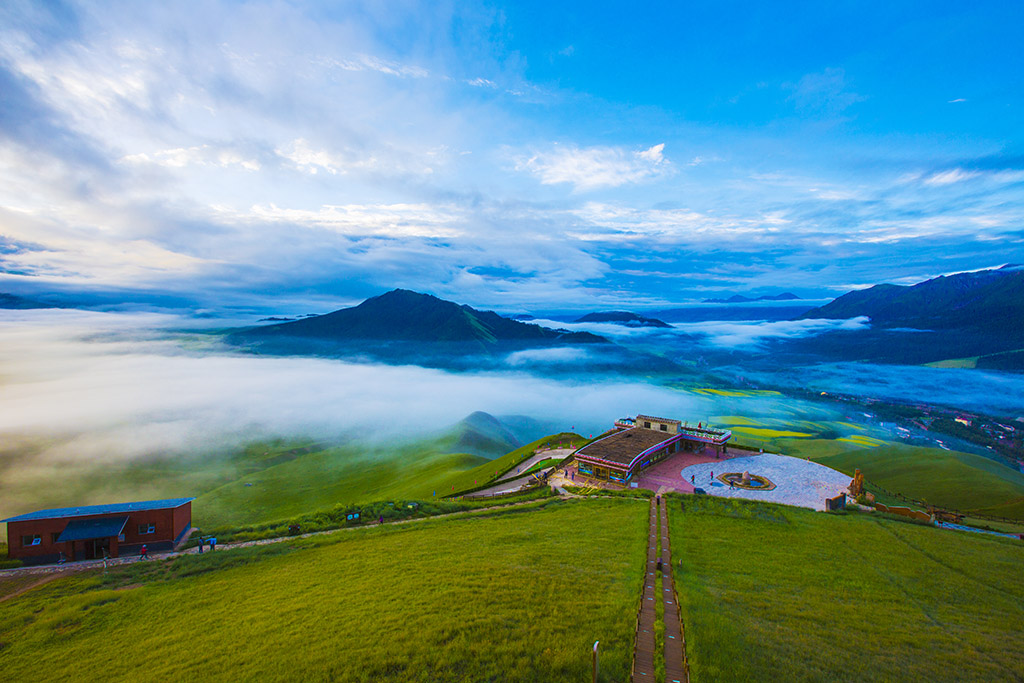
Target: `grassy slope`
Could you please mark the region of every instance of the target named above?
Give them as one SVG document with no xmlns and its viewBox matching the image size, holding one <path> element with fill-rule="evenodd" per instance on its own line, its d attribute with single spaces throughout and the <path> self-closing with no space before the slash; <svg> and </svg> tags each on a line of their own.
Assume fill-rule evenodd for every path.
<svg viewBox="0 0 1024 683">
<path fill-rule="evenodd" d="M 337 680 L 348 681 L 589 680 L 590 648 L 596 639 L 602 642 L 602 680 L 624 680 L 628 674 L 646 537 L 647 506 L 626 500 L 555 502 L 526 513 L 508 512 L 487 517 L 369 528 L 291 544 L 184 557 L 171 566 L 177 578 L 160 580 L 158 563 L 135 564 L 125 570 L 112 570 L 105 588 L 100 574 L 64 578 L 0 606 L 0 667 L 11 680 L 64 679 L 71 670 L 80 678 L 110 677 L 156 680 Z M 114 584 L 144 584 L 119 592 L 108 588 Z M 195 574 L 213 564 L 226 565 L 217 572 Z"/>
<path fill-rule="evenodd" d="M 1024 549 L 1019 542 L 855 515 L 835 516 L 785 507 L 740 501 L 687 497 L 687 511 L 680 514 L 677 498 L 670 518 L 674 555 L 683 565 L 677 577 L 693 680 L 850 680 L 1006 680 L 1024 678 L 1024 590 L 1019 581 Z"/>
<path fill-rule="evenodd" d="M 427 499 L 468 488 L 521 461 L 540 445 L 573 437 L 579 441 L 578 435 L 559 434 L 545 437 L 494 460 L 466 454 L 446 452 L 455 439 L 454 435 L 385 447 L 354 445 L 325 448 L 312 443 L 284 442 L 255 443 L 234 452 L 197 457 L 180 457 L 136 461 L 91 463 L 83 460 L 46 465 L 27 448 L 0 451 L 0 517 L 40 508 L 189 496 L 198 496 L 193 508 L 194 524 L 202 529 L 276 521 L 342 503 L 401 498 Z M 61 486 L 52 485 L 59 475 Z"/>
<path fill-rule="evenodd" d="M 354 447 L 334 448 L 308 454 L 266 469 L 213 490 L 199 498 L 194 505 L 197 525 L 205 524 L 214 527 L 275 521 L 333 506 L 338 503 L 365 502 L 399 498 L 427 500 L 483 484 L 497 472 L 504 470 L 532 454 L 537 447 L 569 436 L 560 434 L 542 438 L 494 460 L 463 454 L 443 454 L 443 443 L 420 442 L 383 451 Z"/>
<path fill-rule="evenodd" d="M 814 458 L 820 463 L 852 475 L 856 468 L 861 469 L 867 479 L 891 491 L 938 505 L 1014 518 L 1024 518 L 1024 474 L 986 458 L 966 453 L 894 444 L 877 448 L 855 450 Z"/>
</svg>

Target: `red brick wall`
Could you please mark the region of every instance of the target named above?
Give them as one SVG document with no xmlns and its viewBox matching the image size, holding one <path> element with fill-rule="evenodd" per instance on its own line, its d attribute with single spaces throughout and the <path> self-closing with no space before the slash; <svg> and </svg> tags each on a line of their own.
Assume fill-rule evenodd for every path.
<svg viewBox="0 0 1024 683">
<path fill-rule="evenodd" d="M 190 526 L 191 522 L 191 502 L 189 502 L 173 510 L 173 529 L 172 540 L 176 540 L 182 532 Z"/>
<path fill-rule="evenodd" d="M 8 523 L 8 557 L 19 558 L 54 555 L 62 551 L 69 555 L 68 543 L 52 543 L 51 534 L 62 532 L 71 519 L 96 519 L 125 516 L 126 512 L 68 518 L 58 518 L 42 520 L 33 520 Z M 124 530 L 125 540 L 118 544 L 122 546 L 147 543 L 172 542 L 190 521 L 191 502 L 174 509 L 145 510 L 127 513 L 129 518 Z M 24 547 L 22 543 L 22 535 L 41 535 L 41 545 Z M 155 524 L 155 533 L 140 534 L 138 527 L 142 525 Z"/>
</svg>

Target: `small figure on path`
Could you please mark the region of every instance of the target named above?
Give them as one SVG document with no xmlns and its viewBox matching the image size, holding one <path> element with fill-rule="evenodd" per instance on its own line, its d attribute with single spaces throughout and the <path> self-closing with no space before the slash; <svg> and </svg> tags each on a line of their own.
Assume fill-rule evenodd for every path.
<svg viewBox="0 0 1024 683">
<path fill-rule="evenodd" d="M 199 537 L 198 554 L 202 554 L 204 550 L 204 540 L 201 536 Z"/>
<path fill-rule="evenodd" d="M 212 537 L 208 539 L 208 540 L 210 552 L 214 552 L 217 542 L 217 541 L 216 537 Z"/>
<path fill-rule="evenodd" d="M 61 551 L 60 550 L 59 555 L 58 564 L 65 564 L 66 562 L 66 558 L 63 552 Z"/>
<path fill-rule="evenodd" d="M 148 548 L 144 543 L 143 545 L 140 552 L 140 560 L 144 560 L 147 559 L 147 552 Z"/>
<path fill-rule="evenodd" d="M 379 524 L 383 524 L 384 520 L 383 515 L 382 514 L 379 518 Z"/>
<path fill-rule="evenodd" d="M 710 473 L 710 481 L 713 482 L 714 480 L 714 475 L 712 470 Z"/>
<path fill-rule="evenodd" d="M 694 484 L 695 486 L 695 475 L 691 474 L 691 484 Z"/>
</svg>

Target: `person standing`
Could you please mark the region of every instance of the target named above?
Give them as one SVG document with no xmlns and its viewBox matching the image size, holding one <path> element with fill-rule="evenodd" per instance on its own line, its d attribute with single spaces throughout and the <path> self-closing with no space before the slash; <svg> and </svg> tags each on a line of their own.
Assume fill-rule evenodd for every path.
<svg viewBox="0 0 1024 683">
<path fill-rule="evenodd" d="M 147 551 L 148 549 L 146 544 L 143 544 L 140 553 L 140 560 L 144 560 L 147 559 Z"/>
<path fill-rule="evenodd" d="M 199 538 L 198 553 L 202 555 L 204 548 L 204 540 L 201 535 Z"/>
<path fill-rule="evenodd" d="M 217 541 L 216 537 L 212 537 L 208 540 L 210 552 L 213 552 L 215 549 Z"/>
</svg>

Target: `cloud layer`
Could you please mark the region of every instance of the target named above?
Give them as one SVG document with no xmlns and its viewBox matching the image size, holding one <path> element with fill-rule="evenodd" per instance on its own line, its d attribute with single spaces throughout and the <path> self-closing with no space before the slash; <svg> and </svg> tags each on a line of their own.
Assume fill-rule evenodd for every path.
<svg viewBox="0 0 1024 683">
<path fill-rule="evenodd" d="M 15 0 L 0 8 L 0 240 L 0 289 L 20 292 L 74 289 L 172 293 L 213 309 L 228 299 L 263 306 L 355 299 L 399 285 L 489 307 L 669 305 L 729 292 L 835 295 L 852 285 L 906 279 L 1024 259 L 1021 127 L 1007 112 L 1020 111 L 1021 96 L 1005 66 L 1020 44 L 1004 27 L 1017 25 L 994 8 L 973 9 L 974 22 L 955 21 L 963 37 L 930 30 L 913 22 L 942 21 L 945 10 L 890 18 L 922 39 L 892 60 L 892 41 L 874 42 L 872 30 L 856 31 L 869 58 L 846 59 L 829 47 L 827 21 L 814 28 L 823 45 L 803 41 L 800 16 L 767 16 L 754 4 L 729 21 L 753 40 L 799 42 L 807 53 L 788 63 L 770 43 L 722 53 L 713 17 L 658 15 L 693 32 L 686 40 L 651 33 L 641 11 L 596 19 L 584 30 L 547 44 L 520 3 L 494 9 L 413 3 L 387 9 L 361 1 L 333 10 L 314 3 L 42 4 Z M 934 61 L 976 28 L 990 49 L 948 65 Z M 571 25 L 572 7 L 543 8 Z M 893 85 L 894 64 L 917 69 Z M 835 26 L 864 20 L 842 16 Z"/>
<path fill-rule="evenodd" d="M 701 399 L 652 386 L 614 381 L 554 381 L 516 372 L 457 374 L 411 366 L 391 366 L 306 358 L 273 358 L 231 354 L 210 344 L 208 337 L 161 331 L 184 322 L 168 316 L 88 313 L 53 310 L 11 313 L 0 325 L 0 436 L 10 443 L 27 436 L 44 436 L 55 443 L 44 456 L 53 460 L 82 459 L 97 461 L 162 454 L 215 452 L 225 446 L 270 437 L 337 438 L 353 434 L 361 438 L 415 437 L 433 433 L 479 409 L 494 414 L 522 414 L 592 431 L 605 429 L 613 418 L 642 410 L 683 415 L 700 412 Z M 510 367 L 576 361 L 556 352 L 523 353 L 510 361 Z"/>
</svg>

